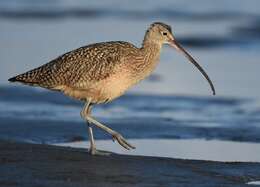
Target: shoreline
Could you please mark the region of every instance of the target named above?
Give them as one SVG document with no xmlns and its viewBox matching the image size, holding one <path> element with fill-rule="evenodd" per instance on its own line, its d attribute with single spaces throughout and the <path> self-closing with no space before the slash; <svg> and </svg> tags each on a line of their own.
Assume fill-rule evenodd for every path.
<svg viewBox="0 0 260 187">
<path fill-rule="evenodd" d="M 24 186 L 28 187 L 35 186 L 44 186 L 48 187 L 57 186 L 71 187 L 80 186 L 104 186 L 108 187 L 121 186 L 181 186 L 185 185 L 200 186 L 247 186 L 247 182 L 260 181 L 260 163 L 246 162 L 223 162 L 166 158 L 142 156 L 135 156 L 115 154 L 108 156 L 92 156 L 88 154 L 86 149 L 72 148 L 49 145 L 9 142 L 11 141 L 0 141 L 0 186 Z"/>
<path fill-rule="evenodd" d="M 175 158 L 195 160 L 222 161 L 220 162 L 256 162 L 260 163 L 260 143 L 244 142 L 238 142 L 223 140 L 217 140 L 195 139 L 129 139 L 129 142 L 136 146 L 136 149 L 128 151 L 124 149 L 119 145 L 111 140 L 96 140 L 95 142 L 98 148 L 102 150 L 108 150 L 118 154 L 138 156 L 148 156 L 170 158 Z M 75 141 L 73 142 L 69 142 L 50 144 L 60 146 L 78 148 L 89 148 L 89 141 Z"/>
</svg>

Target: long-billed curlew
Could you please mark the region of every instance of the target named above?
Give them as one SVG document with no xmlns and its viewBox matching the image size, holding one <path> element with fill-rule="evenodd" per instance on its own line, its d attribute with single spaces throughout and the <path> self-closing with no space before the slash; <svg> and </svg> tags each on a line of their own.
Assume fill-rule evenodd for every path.
<svg viewBox="0 0 260 187">
<path fill-rule="evenodd" d="M 97 43 L 82 47 L 62 55 L 46 64 L 32 70 L 9 79 L 12 83 L 16 81 L 29 85 L 38 86 L 52 90 L 60 91 L 73 98 L 81 100 L 85 102 L 84 108 L 81 112 L 81 117 L 87 121 L 90 144 L 90 154 L 97 154 L 92 129 L 92 124 L 108 133 L 122 146 L 127 150 L 136 148 L 129 143 L 122 135 L 99 122 L 91 116 L 91 107 L 95 104 L 105 103 L 111 101 L 120 96 L 133 85 L 150 75 L 155 68 L 159 61 L 160 52 L 163 44 L 168 44 L 184 54 L 188 58 L 190 62 L 194 64 L 208 81 L 213 92 L 215 95 L 215 89 L 209 77 L 201 67 L 177 42 L 174 37 L 170 26 L 160 22 L 154 22 L 147 30 L 141 47 L 139 48 L 128 42 L 116 41 Z"/>
</svg>

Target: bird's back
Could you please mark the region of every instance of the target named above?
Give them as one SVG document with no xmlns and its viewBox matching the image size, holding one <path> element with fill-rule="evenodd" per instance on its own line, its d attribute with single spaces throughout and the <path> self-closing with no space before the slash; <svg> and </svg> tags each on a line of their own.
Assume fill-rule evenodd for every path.
<svg viewBox="0 0 260 187">
<path fill-rule="evenodd" d="M 90 84 L 103 80 L 112 75 L 115 67 L 119 65 L 123 62 L 124 52 L 128 49 L 136 50 L 137 48 L 133 45 L 127 42 L 119 42 L 106 42 L 93 44 L 76 49 L 65 54 L 39 67 L 9 79 L 9 81 L 13 82 L 17 81 L 25 84 L 42 87 L 50 89 L 54 89 L 58 87 L 63 85 L 71 87 L 78 87 L 76 88 L 86 87 Z"/>
</svg>

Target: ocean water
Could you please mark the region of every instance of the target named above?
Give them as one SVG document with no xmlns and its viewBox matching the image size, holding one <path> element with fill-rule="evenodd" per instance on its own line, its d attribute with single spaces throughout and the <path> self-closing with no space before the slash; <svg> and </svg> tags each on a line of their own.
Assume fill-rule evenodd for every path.
<svg viewBox="0 0 260 187">
<path fill-rule="evenodd" d="M 180 54 L 170 47 L 165 46 L 161 55 L 161 61 L 152 76 L 131 89 L 126 95 L 106 105 L 101 105 L 94 108 L 93 114 L 101 121 L 120 132 L 126 137 L 137 141 L 141 139 L 186 140 L 199 139 L 254 143 L 258 144 L 260 140 L 260 88 L 259 84 L 260 58 L 260 2 L 256 0 L 249 1 L 243 0 L 228 0 L 212 1 L 200 0 L 195 2 L 187 1 L 129 1 L 125 2 L 117 0 L 103 1 L 41 1 L 23 0 L 15 1 L 1 0 L 0 5 L 0 138 L 40 143 L 61 143 L 87 140 L 87 129 L 79 114 L 83 104 L 55 92 L 8 83 L 7 79 L 13 76 L 41 65 L 70 50 L 95 42 L 115 40 L 129 41 L 140 47 L 146 29 L 153 21 L 161 21 L 172 25 L 175 37 L 195 58 L 207 72 L 215 85 L 217 96 L 212 96 L 208 85 L 200 73 Z M 99 130 L 94 130 L 95 137 L 100 140 L 107 140 L 111 138 Z M 155 153 L 158 148 L 154 147 Z"/>
</svg>

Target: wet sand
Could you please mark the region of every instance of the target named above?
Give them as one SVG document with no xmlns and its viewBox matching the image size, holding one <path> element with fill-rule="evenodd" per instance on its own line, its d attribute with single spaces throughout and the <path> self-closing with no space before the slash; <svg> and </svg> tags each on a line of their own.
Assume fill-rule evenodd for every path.
<svg viewBox="0 0 260 187">
<path fill-rule="evenodd" d="M 115 154 L 108 156 L 89 156 L 85 149 L 80 149 L 37 144 L 19 143 L 15 143 L 4 141 L 0 141 L 0 186 L 20 186 L 24 187 L 39 186 L 46 186 L 50 187 L 55 186 L 71 187 L 84 186 L 112 187 L 121 186 L 211 186 L 247 186 L 247 182 L 260 180 L 260 163 L 223 162 L 201 161 L 155 157 L 135 156 L 131 156 Z"/>
</svg>

